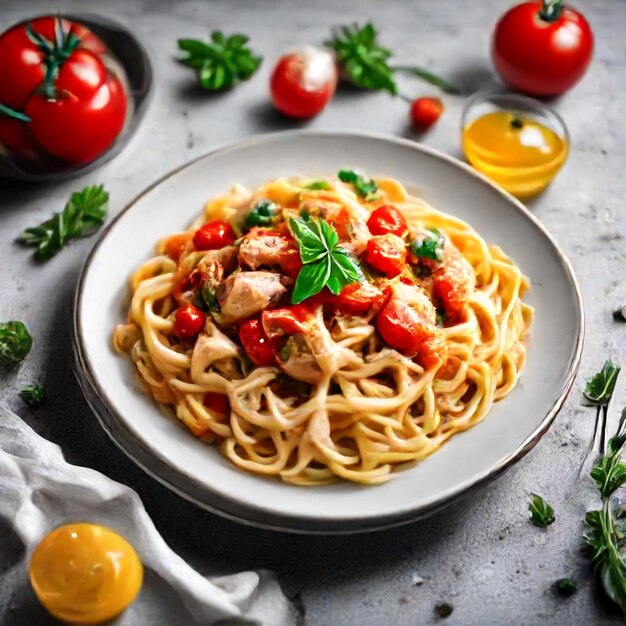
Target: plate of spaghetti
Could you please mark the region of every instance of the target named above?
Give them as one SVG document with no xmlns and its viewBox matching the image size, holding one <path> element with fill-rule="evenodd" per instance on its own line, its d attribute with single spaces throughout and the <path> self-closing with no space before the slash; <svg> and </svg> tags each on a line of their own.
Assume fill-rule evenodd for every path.
<svg viewBox="0 0 626 626">
<path fill-rule="evenodd" d="M 248 524 L 301 532 L 359 532 L 404 523 L 433 512 L 495 478 L 532 447 L 549 426 L 571 387 L 582 348 L 583 314 L 579 288 L 570 265 L 550 235 L 521 204 L 463 164 L 412 142 L 354 133 L 294 132 L 258 138 L 210 153 L 163 178 L 122 211 L 87 259 L 76 294 L 74 335 L 77 372 L 86 396 L 109 435 L 141 466 L 166 485 L 205 508 Z"/>
</svg>

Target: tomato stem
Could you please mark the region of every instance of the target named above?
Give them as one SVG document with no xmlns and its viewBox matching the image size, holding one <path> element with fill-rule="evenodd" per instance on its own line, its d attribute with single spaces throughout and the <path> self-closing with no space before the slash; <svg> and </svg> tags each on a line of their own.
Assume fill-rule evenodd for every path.
<svg viewBox="0 0 626 626">
<path fill-rule="evenodd" d="M 0 115 L 4 115 L 4 116 L 12 118 L 22 122 L 30 122 L 31 118 L 20 112 L 0 103 Z"/>
<path fill-rule="evenodd" d="M 564 8 L 563 0 L 542 0 L 542 6 L 538 14 L 543 21 L 550 22 L 554 22 L 559 19 Z"/>
<path fill-rule="evenodd" d="M 68 60 L 71 55 L 80 43 L 80 39 L 73 33 L 64 30 L 62 20 L 60 16 L 55 16 L 55 41 L 52 42 L 42 35 L 36 32 L 30 23 L 26 27 L 27 36 L 37 45 L 44 54 L 45 76 L 41 86 L 43 92 L 46 98 L 53 99 L 56 94 L 55 81 L 58 75 L 58 70 L 63 63 Z"/>
</svg>

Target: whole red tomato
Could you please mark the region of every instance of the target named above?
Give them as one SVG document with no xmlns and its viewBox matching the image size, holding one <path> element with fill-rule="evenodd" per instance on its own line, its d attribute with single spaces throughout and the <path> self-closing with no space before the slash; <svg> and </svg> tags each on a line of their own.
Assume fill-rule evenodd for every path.
<svg viewBox="0 0 626 626">
<path fill-rule="evenodd" d="M 279 61 L 272 74 L 270 82 L 270 88 L 272 100 L 276 109 L 285 115 L 296 118 L 310 118 L 321 112 L 333 95 L 336 87 L 338 75 L 334 59 L 329 52 L 310 46 L 306 46 L 299 51 L 285 55 Z"/>
<path fill-rule="evenodd" d="M 492 43 L 492 55 L 496 69 L 505 82 L 516 89 L 530 94 L 544 96 L 558 95 L 569 89 L 582 78 L 591 60 L 593 51 L 593 35 L 587 20 L 575 10 L 564 6 L 560 0 L 543 0 L 543 2 L 525 2 L 511 9 L 501 18 L 496 27 Z"/>
<path fill-rule="evenodd" d="M 31 121 L 22 121 L 9 114 L 0 114 L 0 142 L 18 155 L 48 159 L 59 159 L 76 164 L 86 163 L 94 160 L 109 148 L 124 127 L 126 117 L 127 101 L 123 82 L 106 66 L 106 48 L 101 40 L 84 26 L 54 17 L 44 17 L 15 26 L 0 36 L 0 104 L 28 117 Z"/>
</svg>

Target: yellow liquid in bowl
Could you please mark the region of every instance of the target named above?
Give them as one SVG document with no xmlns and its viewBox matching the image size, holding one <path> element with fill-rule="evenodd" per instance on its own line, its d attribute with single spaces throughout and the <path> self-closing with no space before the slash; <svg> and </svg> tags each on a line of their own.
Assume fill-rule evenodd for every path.
<svg viewBox="0 0 626 626">
<path fill-rule="evenodd" d="M 142 584 L 143 567 L 133 547 L 121 536 L 107 527 L 85 523 L 63 525 L 44 537 L 33 553 L 29 568 L 30 580 L 38 599 L 53 616 L 64 621 L 79 624 L 95 624 L 109 620 L 125 609 L 135 598 Z"/>
<path fill-rule="evenodd" d="M 490 177 L 508 191 L 520 198 L 527 198 L 540 192 L 550 183 L 565 161 L 568 151 L 568 143 L 550 128 L 531 118 L 520 117 L 509 111 L 495 111 L 476 118 L 464 128 L 462 136 L 463 150 L 469 162 L 478 170 Z"/>
</svg>

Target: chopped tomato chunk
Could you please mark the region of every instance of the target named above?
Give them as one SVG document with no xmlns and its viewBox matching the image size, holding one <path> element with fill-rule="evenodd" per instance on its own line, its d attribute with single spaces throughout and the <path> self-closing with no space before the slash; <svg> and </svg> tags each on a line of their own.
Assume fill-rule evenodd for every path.
<svg viewBox="0 0 626 626">
<path fill-rule="evenodd" d="M 227 395 L 214 392 L 209 392 L 205 394 L 203 402 L 204 406 L 212 412 L 217 414 L 220 416 L 227 416 L 230 412 L 230 403 Z"/>
<path fill-rule="evenodd" d="M 365 256 L 367 263 L 375 270 L 384 274 L 389 278 L 397 276 L 402 272 L 406 264 L 407 251 L 404 243 L 402 239 L 396 235 L 392 234 L 375 236 L 368 241 Z"/>
<path fill-rule="evenodd" d="M 404 215 L 395 207 L 391 205 L 382 205 L 372 212 L 368 220 L 367 224 L 370 231 L 373 235 L 393 234 L 403 238 L 408 234 L 408 226 Z"/>
<path fill-rule="evenodd" d="M 275 365 L 276 363 L 270 339 L 264 329 L 260 319 L 256 318 L 245 321 L 239 328 L 239 339 L 245 351 L 252 362 L 256 365 L 262 366 Z"/>
<path fill-rule="evenodd" d="M 191 233 L 181 233 L 172 236 L 166 241 L 165 250 L 166 254 L 175 261 L 178 262 L 182 252 L 188 241 L 190 241 L 192 236 Z"/>
<path fill-rule="evenodd" d="M 230 224 L 222 221 L 211 221 L 200 227 L 193 235 L 193 242 L 197 250 L 210 250 L 219 249 L 231 244 L 236 240 L 236 236 Z"/>
<path fill-rule="evenodd" d="M 471 294 L 475 286 L 475 277 L 473 269 L 456 248 L 447 245 L 444 264 L 432 272 L 433 284 L 433 295 L 436 301 L 440 302 L 449 320 L 453 321 L 462 317 Z"/>
<path fill-rule="evenodd" d="M 371 311 L 377 311 L 382 305 L 385 299 L 384 293 L 374 285 L 368 282 L 355 282 L 345 287 L 333 302 L 335 309 L 341 313 L 352 315 L 365 315 Z"/>
</svg>

